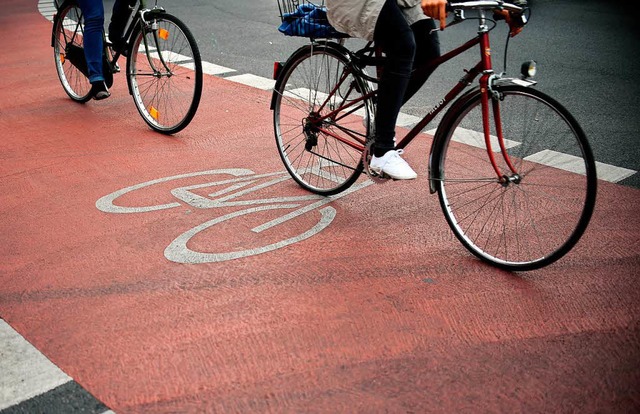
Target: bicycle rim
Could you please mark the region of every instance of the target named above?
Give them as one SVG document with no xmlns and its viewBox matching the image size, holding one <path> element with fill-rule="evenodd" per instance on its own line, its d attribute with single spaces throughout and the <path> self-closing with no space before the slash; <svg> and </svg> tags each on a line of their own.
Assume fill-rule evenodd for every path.
<svg viewBox="0 0 640 414">
<path fill-rule="evenodd" d="M 482 131 L 480 95 L 470 101 L 453 120 L 440 159 L 441 179 L 438 184 L 441 206 L 450 226 L 460 241 L 476 256 L 496 266 L 511 270 L 529 270 L 539 268 L 554 262 L 567 253 L 577 242 L 588 225 L 595 204 L 597 181 L 594 161 L 590 147 L 580 127 L 569 113 L 558 103 L 536 90 L 513 87 L 500 89 L 499 110 L 507 156 L 516 171 L 512 173 L 497 142 L 497 135 L 492 113 L 491 147 L 505 179 L 500 180 L 488 158 L 484 135 L 475 131 Z"/>
<path fill-rule="evenodd" d="M 173 15 L 163 14 L 155 17 L 157 29 L 145 31 L 140 29 L 134 39 L 127 63 L 127 70 L 129 83 L 136 107 L 144 120 L 154 130 L 168 134 L 175 133 L 183 129 L 191 122 L 198 108 L 202 89 L 202 62 L 196 42 L 187 27 Z M 145 38 L 149 53 L 148 57 L 145 45 Z"/>
<path fill-rule="evenodd" d="M 86 61 L 84 54 L 83 34 L 84 26 L 84 22 L 81 11 L 77 5 L 69 4 L 59 12 L 55 22 L 54 33 L 54 57 L 57 73 L 64 90 L 71 99 L 78 102 L 86 102 L 91 98 L 90 93 L 91 85 L 87 76 Z"/>
<path fill-rule="evenodd" d="M 285 66 L 275 91 L 274 128 L 277 146 L 282 159 L 291 176 L 305 189 L 323 195 L 335 194 L 345 190 L 355 182 L 362 172 L 362 154 L 371 123 L 371 103 L 367 100 L 354 103 L 365 94 L 368 89 L 361 77 L 354 73 L 346 57 L 331 47 L 319 45 L 311 45 L 298 52 Z"/>
</svg>

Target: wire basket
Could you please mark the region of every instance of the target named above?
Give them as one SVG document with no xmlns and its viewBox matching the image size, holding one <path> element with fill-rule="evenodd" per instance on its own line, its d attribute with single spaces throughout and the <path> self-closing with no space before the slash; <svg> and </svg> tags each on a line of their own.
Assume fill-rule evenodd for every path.
<svg viewBox="0 0 640 414">
<path fill-rule="evenodd" d="M 339 32 L 331 26 L 328 20 L 324 0 L 316 0 L 312 1 L 300 0 L 278 0 L 278 4 L 282 23 L 278 31 L 288 36 L 292 36 L 314 38 L 342 38 L 349 36 Z"/>
<path fill-rule="evenodd" d="M 311 2 L 303 0 L 302 1 L 298 0 L 278 0 L 278 5 L 280 13 L 281 20 L 285 20 L 285 15 L 293 13 L 298 9 L 300 5 L 311 4 L 320 7 L 324 7 L 324 0 L 320 0 Z"/>
</svg>

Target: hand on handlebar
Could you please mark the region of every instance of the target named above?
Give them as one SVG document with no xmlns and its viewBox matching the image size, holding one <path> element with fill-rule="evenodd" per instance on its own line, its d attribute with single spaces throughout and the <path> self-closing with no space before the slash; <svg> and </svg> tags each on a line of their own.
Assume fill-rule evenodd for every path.
<svg viewBox="0 0 640 414">
<path fill-rule="evenodd" d="M 446 26 L 446 22 L 447 12 L 446 7 L 448 3 L 447 0 L 422 0 L 421 4 L 424 14 L 440 21 L 440 30 L 444 30 Z"/>
<path fill-rule="evenodd" d="M 504 19 L 509 26 L 510 30 L 510 36 L 513 37 L 520 33 L 526 23 L 526 19 L 524 20 L 521 14 L 514 16 L 507 10 L 502 10 L 498 11 L 494 11 L 494 19 L 499 20 Z"/>
</svg>

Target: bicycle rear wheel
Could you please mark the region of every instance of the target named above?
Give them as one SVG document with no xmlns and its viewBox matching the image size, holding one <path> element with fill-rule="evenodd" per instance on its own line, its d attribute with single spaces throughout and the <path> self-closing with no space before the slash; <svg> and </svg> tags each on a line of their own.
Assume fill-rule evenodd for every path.
<svg viewBox="0 0 640 414">
<path fill-rule="evenodd" d="M 76 2 L 64 2 L 54 19 L 53 34 L 54 57 L 57 73 L 64 90 L 71 99 L 77 102 L 84 103 L 91 99 L 90 91 L 91 87 L 88 77 L 88 71 L 84 51 L 84 20 L 80 9 Z"/>
<path fill-rule="evenodd" d="M 504 176 L 499 178 L 489 159 L 483 134 L 475 131 L 482 131 L 481 98 L 479 93 L 458 108 L 445 127 L 446 138 L 439 156 L 439 175 L 437 186 L 441 206 L 449 224 L 459 240 L 476 256 L 496 266 L 510 270 L 529 270 L 543 267 L 561 258 L 576 244 L 587 227 L 595 205 L 597 182 L 594 158 L 584 133 L 569 112 L 554 100 L 537 90 L 514 86 L 498 88 L 500 100 L 496 101 L 492 113 L 498 110 L 505 142 L 505 152 L 516 172 L 511 171 L 497 142 L 495 122 L 491 122 L 492 151 Z"/>
<path fill-rule="evenodd" d="M 368 91 L 368 85 L 355 71 L 345 54 L 330 44 L 313 44 L 299 49 L 283 67 L 274 91 L 274 129 L 278 151 L 290 175 L 304 188 L 317 194 L 328 195 L 336 194 L 350 187 L 362 173 L 362 154 L 366 140 L 372 126 L 372 106 L 370 98 L 362 98 Z"/>
<path fill-rule="evenodd" d="M 154 17 L 149 28 L 139 28 L 133 39 L 127 62 L 127 77 L 136 107 L 144 120 L 154 130 L 168 134 L 173 134 L 185 128 L 192 120 L 197 110 L 201 98 L 203 77 L 201 57 L 195 39 L 184 23 L 174 16 L 164 13 L 158 13 Z"/>
</svg>

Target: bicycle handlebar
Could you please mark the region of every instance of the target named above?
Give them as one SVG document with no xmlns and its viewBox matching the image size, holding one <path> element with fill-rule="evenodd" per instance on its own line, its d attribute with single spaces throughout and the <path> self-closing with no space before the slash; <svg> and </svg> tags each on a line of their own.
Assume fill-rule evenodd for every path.
<svg viewBox="0 0 640 414">
<path fill-rule="evenodd" d="M 483 12 L 488 11 L 492 11 L 495 20 L 505 20 L 509 26 L 511 37 L 517 35 L 528 22 L 528 17 L 526 16 L 527 4 L 527 0 L 517 0 L 520 5 L 509 3 L 502 0 L 477 0 L 460 3 L 449 3 L 448 8 L 456 13 L 456 19 L 449 26 L 460 22 L 464 20 L 463 12 L 467 10 L 477 10 Z"/>
<path fill-rule="evenodd" d="M 510 12 L 520 13 L 524 11 L 524 7 L 523 7 L 500 0 L 476 0 L 474 1 L 469 1 L 462 3 L 450 3 L 448 7 L 451 10 L 506 10 Z"/>
</svg>

